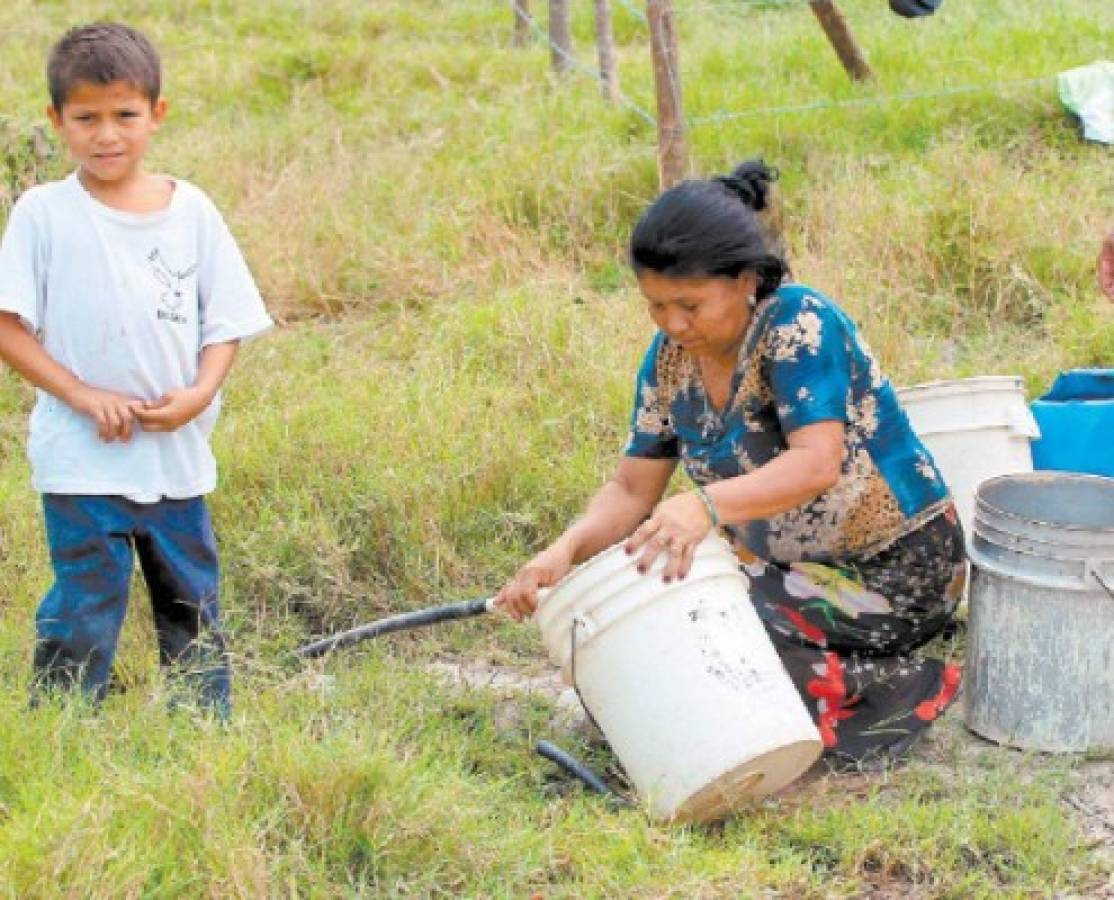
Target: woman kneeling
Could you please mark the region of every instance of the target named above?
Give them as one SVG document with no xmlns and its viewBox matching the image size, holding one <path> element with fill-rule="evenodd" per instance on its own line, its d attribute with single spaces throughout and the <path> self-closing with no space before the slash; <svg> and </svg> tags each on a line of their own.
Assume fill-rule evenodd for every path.
<svg viewBox="0 0 1114 900">
<path fill-rule="evenodd" d="M 946 487 L 929 453 L 915 436 L 890 384 L 847 314 L 819 291 L 787 281 L 788 267 L 759 218 L 775 174 L 759 161 L 750 161 L 730 176 L 683 183 L 662 194 L 643 214 L 630 240 L 630 259 L 657 330 L 638 375 L 630 438 L 613 478 L 595 495 L 583 516 L 521 569 L 499 594 L 498 604 L 518 619 L 536 607 L 538 588 L 554 585 L 576 564 L 622 539 L 644 572 L 663 553 L 665 581 L 687 576 L 697 543 L 719 526 L 732 542 L 750 580 L 752 601 L 819 730 L 830 760 L 848 764 L 883 764 L 899 757 L 952 700 L 959 685 L 959 669 L 913 653 L 948 625 L 962 592 L 965 573 L 964 539 Z M 697 488 L 661 499 L 679 459 Z"/>
</svg>

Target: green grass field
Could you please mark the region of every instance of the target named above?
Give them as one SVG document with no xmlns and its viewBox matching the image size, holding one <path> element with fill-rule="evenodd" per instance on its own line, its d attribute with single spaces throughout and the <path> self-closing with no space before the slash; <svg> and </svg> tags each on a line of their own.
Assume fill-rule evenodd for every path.
<svg viewBox="0 0 1114 900">
<path fill-rule="evenodd" d="M 1030 757 L 968 740 L 954 709 L 908 766 L 885 777 L 823 779 L 713 829 L 656 827 L 638 810 L 615 810 L 561 781 L 529 748 L 552 733 L 548 700 L 524 699 L 508 722 L 505 702 L 485 690 L 447 688 L 428 671 L 433 660 L 478 659 L 532 673 L 547 665 L 532 629 L 489 619 L 394 638 L 308 666 L 289 660 L 300 641 L 401 609 L 488 594 L 574 514 L 611 469 L 624 437 L 634 369 L 652 330 L 623 259 L 631 222 L 657 191 L 654 133 L 630 108 L 608 106 L 587 76 L 552 77 L 544 45 L 511 48 L 511 11 L 498 0 L 124 1 L 108 7 L 85 0 L 10 0 L 0 12 L 0 219 L 27 180 L 66 172 L 60 157 L 35 165 L 29 141 L 46 103 L 42 72 L 46 49 L 66 26 L 110 15 L 147 30 L 163 51 L 171 119 L 155 141 L 152 166 L 202 185 L 224 210 L 282 327 L 241 353 L 216 441 L 223 479 L 214 501 L 238 671 L 236 711 L 227 729 L 167 706 L 140 584 L 117 662 L 120 689 L 98 713 L 79 704 L 26 708 L 33 611 L 50 578 L 23 443 L 32 392 L 9 372 L 0 372 L 0 888 L 2 896 L 981 897 L 1092 896 L 1109 877 L 1062 800 L 1081 777 L 1082 760 Z M 1018 372 L 1035 394 L 1062 368 L 1112 364 L 1114 317 L 1093 286 L 1099 236 L 1114 218 L 1114 169 L 1109 148 L 1084 143 L 1059 104 L 1051 75 L 1114 53 L 1114 8 L 1108 0 L 948 0 L 934 18 L 907 23 L 876 0 L 841 2 L 879 77 L 868 87 L 851 84 L 802 3 L 676 0 L 686 108 L 692 172 L 713 175 L 754 154 L 781 168 L 780 214 L 796 277 L 837 297 L 852 311 L 895 382 Z M 614 1 L 623 92 L 638 106 L 654 109 L 646 26 Z M 578 57 L 593 65 L 591 3 L 575 2 Z M 603 752 L 565 734 L 563 743 L 603 764 Z M 998 87 L 937 97 L 908 96 L 994 83 Z"/>
</svg>

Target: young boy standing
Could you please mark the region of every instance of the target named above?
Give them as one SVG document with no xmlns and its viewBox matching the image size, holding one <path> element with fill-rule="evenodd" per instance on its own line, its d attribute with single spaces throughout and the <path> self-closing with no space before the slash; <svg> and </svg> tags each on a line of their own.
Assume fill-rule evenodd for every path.
<svg viewBox="0 0 1114 900">
<path fill-rule="evenodd" d="M 197 683 L 203 703 L 222 709 L 228 705 L 230 670 L 218 619 L 218 559 L 210 519 L 203 498 L 216 484 L 216 465 L 208 442 L 219 408 L 219 391 L 242 341 L 272 326 L 246 264 L 217 209 L 199 189 L 184 181 L 149 173 L 142 166 L 149 142 L 167 115 L 158 55 L 145 36 L 124 25 L 103 23 L 71 29 L 53 48 L 48 59 L 49 118 L 78 166 L 67 179 L 30 188 L 13 207 L 0 249 L 0 357 L 39 389 L 27 443 L 35 488 L 41 493 L 55 581 L 36 613 L 35 681 L 46 686 L 79 684 L 97 699 L 103 698 L 126 609 L 135 553 L 151 595 L 162 664 L 183 666 Z"/>
</svg>

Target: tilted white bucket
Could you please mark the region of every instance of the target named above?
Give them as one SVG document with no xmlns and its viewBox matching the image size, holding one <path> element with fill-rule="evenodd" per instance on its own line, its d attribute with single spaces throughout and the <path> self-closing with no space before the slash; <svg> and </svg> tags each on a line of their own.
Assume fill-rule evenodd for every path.
<svg viewBox="0 0 1114 900">
<path fill-rule="evenodd" d="M 699 546 L 688 578 L 665 585 L 661 557 L 647 575 L 637 573 L 636 561 L 618 544 L 577 568 L 543 599 L 535 616 L 550 658 L 578 688 L 586 707 L 604 733 L 640 795 L 648 801 L 651 815 L 658 820 L 712 821 L 723 817 L 747 800 L 774 792 L 802 774 L 820 756 L 820 736 L 749 599 L 748 584 L 729 545 L 719 535 L 710 535 Z"/>
<path fill-rule="evenodd" d="M 1033 471 L 1030 440 L 1040 436 L 1039 429 L 1025 399 L 1022 379 L 1017 376 L 985 376 L 957 380 L 933 382 L 898 389 L 897 394 L 915 432 L 930 451 L 951 492 L 968 540 L 972 532 L 976 492 L 982 481 L 999 476 Z"/>
</svg>

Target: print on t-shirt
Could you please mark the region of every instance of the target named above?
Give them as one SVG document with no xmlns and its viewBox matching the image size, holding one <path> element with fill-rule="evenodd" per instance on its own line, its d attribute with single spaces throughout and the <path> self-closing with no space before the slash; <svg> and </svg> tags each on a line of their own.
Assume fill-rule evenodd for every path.
<svg viewBox="0 0 1114 900">
<path fill-rule="evenodd" d="M 188 318 L 177 311 L 188 294 L 196 292 L 187 291 L 186 281 L 196 273 L 198 267 L 196 262 L 184 270 L 178 271 L 170 267 L 164 259 L 160 251 L 156 246 L 147 257 L 155 277 L 164 288 L 159 298 L 162 308 L 157 311 L 157 315 L 160 320 L 167 320 L 177 324 L 188 324 Z"/>
</svg>

